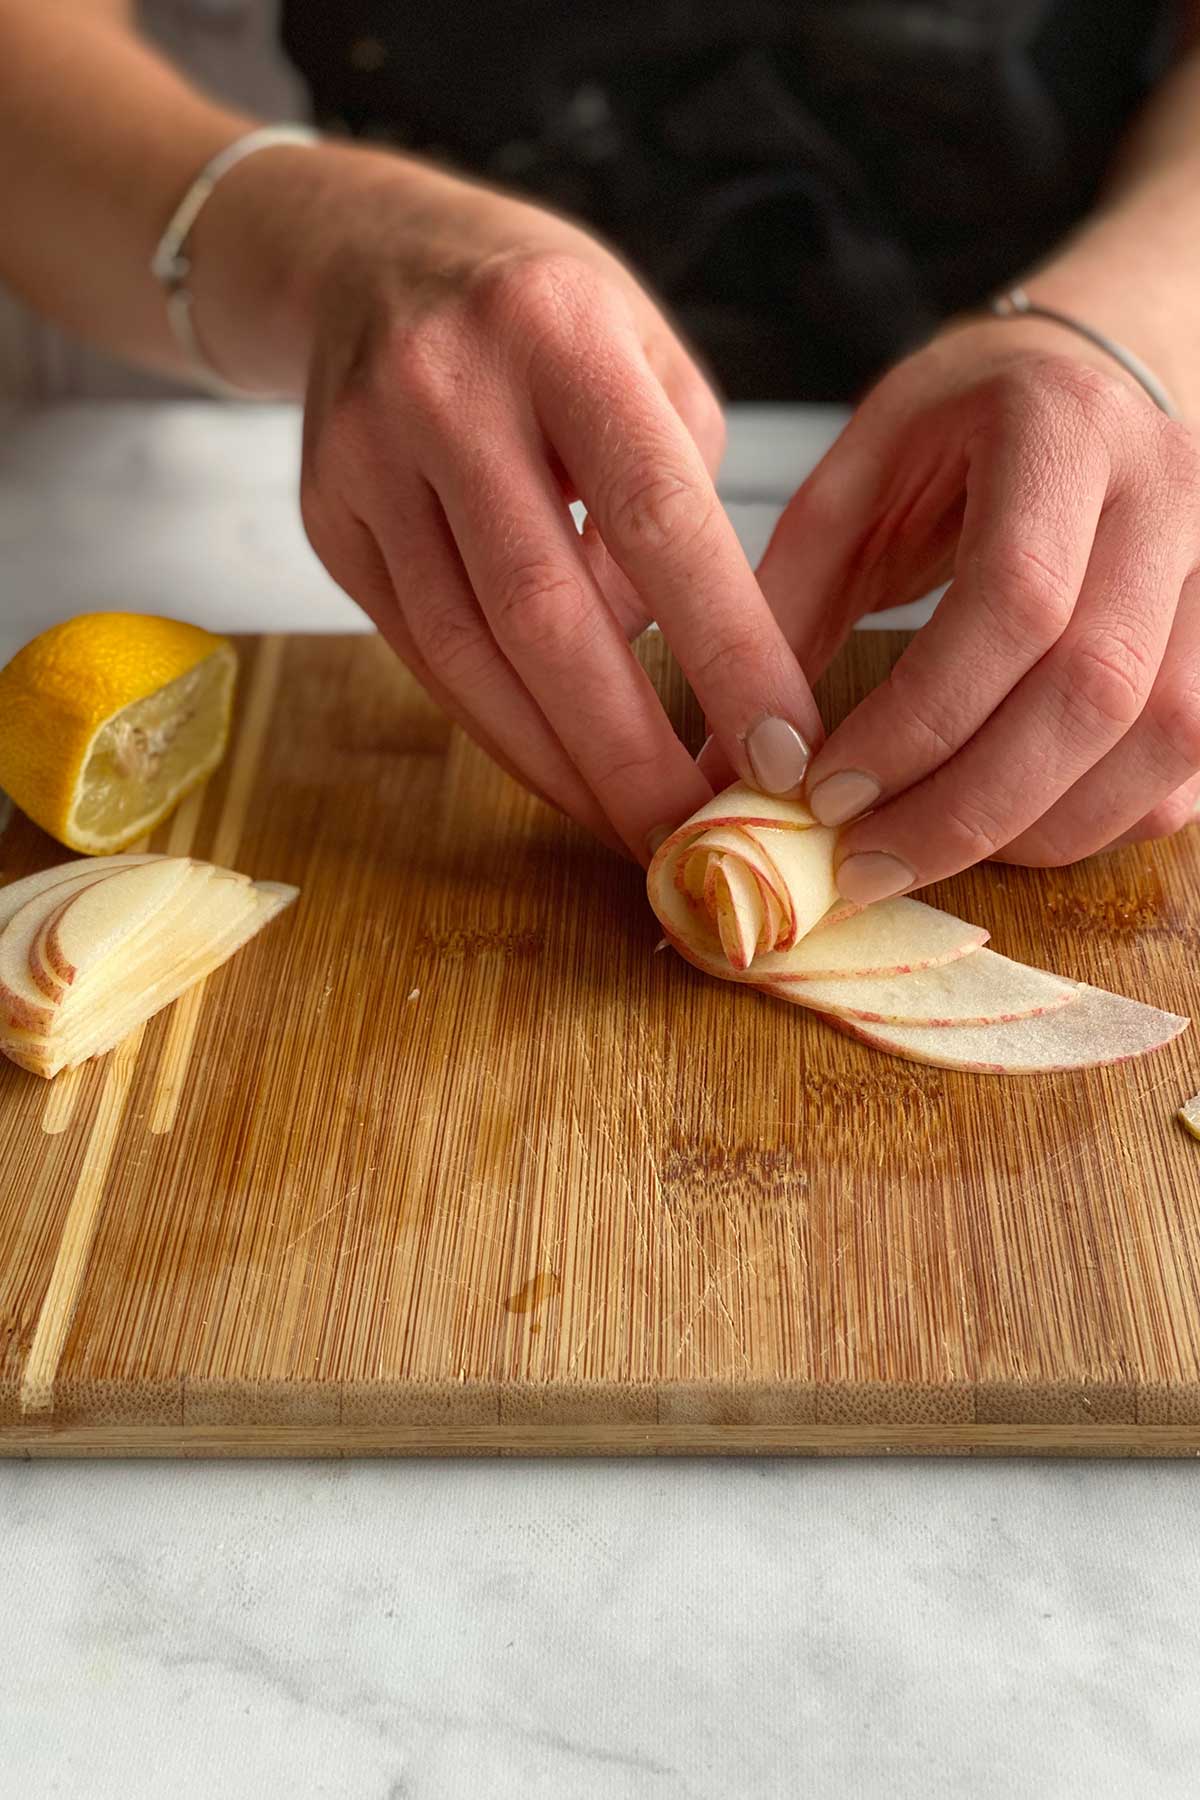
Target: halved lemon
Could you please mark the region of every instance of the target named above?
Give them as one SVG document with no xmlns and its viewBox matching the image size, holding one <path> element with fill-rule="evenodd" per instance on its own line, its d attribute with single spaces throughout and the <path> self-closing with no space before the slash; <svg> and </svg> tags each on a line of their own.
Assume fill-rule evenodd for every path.
<svg viewBox="0 0 1200 1800">
<path fill-rule="evenodd" d="M 237 659 L 228 639 L 173 619 L 121 613 L 92 613 L 56 625 L 26 645 L 0 673 L 0 787 L 36 823 L 70 849 L 92 854 L 117 853 L 153 829 L 218 765 L 227 746 Z"/>
</svg>

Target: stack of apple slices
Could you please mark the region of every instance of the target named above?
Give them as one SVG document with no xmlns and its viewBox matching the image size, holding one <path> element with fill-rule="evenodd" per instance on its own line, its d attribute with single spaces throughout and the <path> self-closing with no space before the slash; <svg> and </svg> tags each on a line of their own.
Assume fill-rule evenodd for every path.
<svg viewBox="0 0 1200 1800">
<path fill-rule="evenodd" d="M 0 1053 L 44 1078 L 114 1047 L 124 1036 L 224 963 L 296 897 L 297 890 L 182 857 L 124 855 L 66 863 L 0 890 Z"/>
<path fill-rule="evenodd" d="M 767 798 L 738 783 L 710 801 L 661 845 L 647 873 L 648 896 L 670 942 L 689 961 L 712 976 L 748 984 L 822 1014 L 840 1029 L 892 1054 L 953 1069 L 1016 1074 L 1094 1066 L 1140 1055 L 1166 1044 L 1187 1026 L 1188 1020 L 1010 960 L 984 948 L 988 932 L 910 898 L 888 899 L 859 912 L 840 901 L 833 876 L 836 832 L 819 826 L 803 804 Z"/>
</svg>

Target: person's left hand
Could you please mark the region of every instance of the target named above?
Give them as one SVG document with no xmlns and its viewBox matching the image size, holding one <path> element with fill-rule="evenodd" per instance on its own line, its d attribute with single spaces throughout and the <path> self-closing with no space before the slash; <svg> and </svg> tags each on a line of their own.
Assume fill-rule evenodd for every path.
<svg viewBox="0 0 1200 1800">
<path fill-rule="evenodd" d="M 1192 817 L 1200 787 L 1200 450 L 1188 429 L 1165 418 L 1130 379 L 1053 326 L 990 321 L 951 330 L 895 368 L 870 395 L 784 513 L 758 573 L 810 682 L 815 680 L 859 617 L 919 597 L 950 574 L 953 581 L 935 615 L 913 639 L 890 674 L 826 741 L 808 773 L 808 795 L 815 814 L 829 825 L 861 818 L 840 836 L 838 881 L 846 897 L 863 903 L 939 880 L 988 857 L 1040 867 L 1066 864 L 1117 842 L 1171 833 Z"/>
</svg>

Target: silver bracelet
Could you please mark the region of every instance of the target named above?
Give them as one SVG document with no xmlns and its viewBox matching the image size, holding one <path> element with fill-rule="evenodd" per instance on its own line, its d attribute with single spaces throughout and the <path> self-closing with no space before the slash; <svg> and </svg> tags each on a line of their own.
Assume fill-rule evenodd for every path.
<svg viewBox="0 0 1200 1800">
<path fill-rule="evenodd" d="M 199 340 L 193 317 L 193 297 L 187 284 L 192 266 L 187 244 L 200 213 L 221 178 L 240 162 L 256 152 L 281 145 L 311 146 L 319 142 L 319 133 L 298 125 L 280 125 L 255 129 L 239 137 L 209 161 L 190 186 L 172 216 L 150 262 L 151 272 L 163 288 L 168 317 L 175 339 L 187 357 L 197 380 L 210 391 L 228 397 L 264 397 L 233 385 L 220 376 Z"/>
<path fill-rule="evenodd" d="M 1032 302 L 1024 289 L 1018 285 L 995 297 L 989 303 L 989 312 L 998 318 L 1035 317 L 1055 323 L 1079 335 L 1106 353 L 1139 384 L 1158 408 L 1169 418 L 1177 420 L 1180 416 L 1167 391 L 1143 362 L 1130 351 L 1103 333 L 1070 315 Z"/>
</svg>

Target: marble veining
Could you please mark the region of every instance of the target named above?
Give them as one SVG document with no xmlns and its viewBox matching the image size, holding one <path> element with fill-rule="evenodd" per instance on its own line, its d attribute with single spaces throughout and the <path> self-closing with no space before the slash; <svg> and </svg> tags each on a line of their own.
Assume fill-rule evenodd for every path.
<svg viewBox="0 0 1200 1800">
<path fill-rule="evenodd" d="M 1192 1464 L 995 1462 L 526 1462 L 507 1459 L 458 1463 L 0 1465 L 6 1601 L 0 1619 L 0 1753 L 6 1794 L 140 1797 L 275 1794 L 449 1800 L 472 1797 L 665 1800 L 844 1795 L 1021 1797 L 1193 1796 L 1200 1745 L 1200 1566 Z"/>
</svg>

